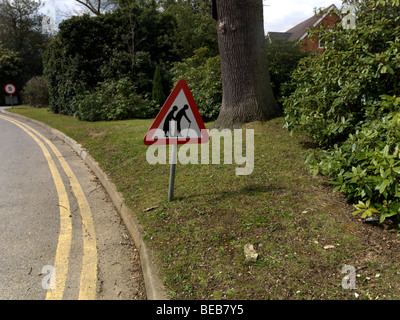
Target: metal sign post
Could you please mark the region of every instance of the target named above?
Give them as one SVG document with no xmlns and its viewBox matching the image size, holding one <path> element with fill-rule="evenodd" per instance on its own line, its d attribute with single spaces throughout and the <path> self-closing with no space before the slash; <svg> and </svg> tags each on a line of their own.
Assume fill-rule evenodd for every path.
<svg viewBox="0 0 400 320">
<path fill-rule="evenodd" d="M 12 108 L 13 106 L 13 94 L 16 92 L 16 88 L 13 84 L 9 83 L 7 84 L 6 84 L 4 88 L 5 92 L 9 94 L 10 96 L 10 102 Z"/>
<path fill-rule="evenodd" d="M 177 152 L 178 146 L 177 144 L 173 144 L 172 146 L 170 162 L 171 163 L 170 172 L 169 188 L 168 199 L 169 202 L 173 201 L 174 191 L 174 187 L 175 175 L 177 160 Z"/>
<path fill-rule="evenodd" d="M 169 125 L 169 134 L 171 139 L 170 141 L 172 142 L 170 150 L 170 174 L 169 185 L 168 200 L 169 202 L 173 201 L 174 189 L 175 174 L 177 161 L 177 151 L 178 147 L 177 142 L 177 124 L 176 120 L 170 120 Z"/>
<path fill-rule="evenodd" d="M 165 103 L 145 136 L 143 140 L 145 145 L 152 146 L 153 144 L 170 146 L 170 173 L 168 199 L 169 202 L 173 201 L 175 176 L 177 161 L 178 144 L 196 144 L 207 143 L 209 140 L 209 136 L 187 83 L 184 79 L 180 79 Z M 184 136 L 186 130 L 186 138 Z"/>
</svg>

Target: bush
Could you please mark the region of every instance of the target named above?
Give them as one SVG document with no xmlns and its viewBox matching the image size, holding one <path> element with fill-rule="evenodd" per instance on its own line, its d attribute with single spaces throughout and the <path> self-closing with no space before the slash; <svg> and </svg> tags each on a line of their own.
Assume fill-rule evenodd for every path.
<svg viewBox="0 0 400 320">
<path fill-rule="evenodd" d="M 161 72 L 160 67 L 161 66 L 157 65 L 154 75 L 153 82 L 152 94 L 152 98 L 157 104 L 161 105 L 164 103 L 165 97 L 163 90 Z"/>
<path fill-rule="evenodd" d="M 48 107 L 49 103 L 49 94 L 46 83 L 42 77 L 38 76 L 29 80 L 25 85 L 22 92 L 22 98 L 24 103 L 34 107 Z"/>
<path fill-rule="evenodd" d="M 20 82 L 22 78 L 23 73 L 22 69 L 23 67 L 23 63 L 19 53 L 6 48 L 0 43 L 0 89 L 4 88 L 7 83 L 13 83 L 17 88 L 21 88 L 23 84 Z M 0 101 L 0 105 L 5 105 L 5 96 L 1 94 Z"/>
<path fill-rule="evenodd" d="M 181 62 L 175 63 L 172 71 L 175 83 L 182 78 L 186 80 L 191 90 L 194 99 L 201 115 L 204 121 L 208 121 L 215 120 L 218 116 L 222 100 L 222 82 L 219 56 L 210 57 L 209 55 L 210 51 L 206 48 L 199 48 L 191 58 L 185 59 Z"/>
<path fill-rule="evenodd" d="M 357 10 L 357 21 L 356 28 L 347 30 L 343 29 L 340 23 L 330 32 L 326 32 L 324 37 L 328 44 L 328 48 L 321 56 L 304 58 L 292 76 L 297 86 L 295 91 L 284 103 L 284 108 L 286 115 L 286 125 L 290 130 L 299 125 L 308 132 L 320 145 L 328 147 L 336 143 L 345 141 L 350 133 L 354 132 L 355 125 L 364 119 L 365 109 L 370 105 L 380 100 L 380 95 L 385 94 L 394 95 L 400 90 L 400 7 L 393 5 L 377 5 L 375 1 L 365 0 L 360 3 Z"/>
<path fill-rule="evenodd" d="M 158 10 L 155 2 L 135 3 L 126 8 L 121 8 L 93 17 L 86 15 L 72 17 L 60 23 L 59 31 L 48 47 L 44 55 L 44 73 L 49 89 L 51 110 L 57 113 L 72 115 L 78 112 L 76 103 L 78 96 L 90 98 L 87 92 L 94 93 L 98 84 L 117 79 L 129 78 L 134 83 L 137 94 L 144 95 L 152 92 L 152 82 L 156 64 L 165 61 L 171 61 L 175 56 L 172 52 L 172 45 L 169 40 L 172 36 L 174 21 L 171 16 Z M 95 101 L 94 97 L 90 97 Z"/>
<path fill-rule="evenodd" d="M 332 32 L 327 32 L 324 37 L 328 44 L 328 48 L 321 56 L 304 58 L 292 76 L 297 85 L 296 90 L 284 103 L 286 118 L 286 126 L 290 129 L 300 127 L 310 134 L 324 149 L 315 151 L 308 156 L 307 160 L 315 174 L 319 173 L 329 176 L 337 191 L 343 192 L 356 208 L 355 213 L 362 213 L 362 218 L 377 214 L 381 222 L 389 217 L 398 223 L 400 218 L 400 160 L 399 156 L 400 140 L 400 99 L 396 97 L 400 89 L 400 7 L 388 0 L 379 2 L 366 0 L 358 3 L 356 29 L 345 30 L 338 24 Z"/>
<path fill-rule="evenodd" d="M 137 94 L 132 83 L 128 78 L 117 80 L 109 80 L 99 84 L 95 91 L 87 93 L 83 95 L 77 95 L 73 100 L 74 109 L 76 110 L 75 115 L 78 119 L 87 121 L 114 120 L 119 120 L 131 118 L 146 118 L 154 116 L 157 110 L 155 108 L 155 104 L 144 99 L 141 95 Z"/>
<path fill-rule="evenodd" d="M 354 134 L 350 134 L 347 140 L 342 145 L 335 145 L 333 149 L 328 151 L 318 151 L 310 155 L 307 161 L 312 167 L 315 174 L 320 173 L 331 177 L 331 182 L 335 186 L 334 191 L 339 191 L 347 195 L 348 200 L 356 204 L 357 213 L 363 213 L 363 217 L 370 217 L 374 213 L 379 214 L 382 223 L 387 217 L 395 217 L 399 218 L 400 198 L 400 98 L 382 95 L 382 101 L 367 108 L 365 115 L 366 119 L 358 124 Z"/>
<path fill-rule="evenodd" d="M 290 95 L 295 89 L 295 84 L 292 83 L 291 79 L 291 75 L 297 67 L 300 60 L 305 57 L 310 55 L 310 52 L 307 52 L 300 50 L 297 44 L 293 42 L 289 42 L 282 39 L 273 39 L 271 42 L 267 40 L 267 54 L 270 78 L 274 96 L 278 103 L 282 105 L 284 99 Z"/>
</svg>

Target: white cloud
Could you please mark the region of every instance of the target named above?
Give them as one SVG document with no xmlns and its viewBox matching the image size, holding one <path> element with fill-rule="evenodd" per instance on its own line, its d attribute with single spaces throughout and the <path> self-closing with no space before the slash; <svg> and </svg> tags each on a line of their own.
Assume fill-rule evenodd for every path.
<svg viewBox="0 0 400 320">
<path fill-rule="evenodd" d="M 342 0 L 266 0 L 264 3 L 264 26 L 265 32 L 271 31 L 282 32 L 286 31 L 301 22 L 313 16 L 314 12 L 314 8 L 324 8 L 334 4 L 340 9 L 342 5 Z"/>
<path fill-rule="evenodd" d="M 47 16 L 55 15 L 56 26 L 63 20 L 68 18 L 74 15 L 81 14 L 83 10 L 82 6 L 78 4 L 75 0 L 45 0 L 41 2 L 45 4 L 44 5 L 40 12 Z"/>
</svg>

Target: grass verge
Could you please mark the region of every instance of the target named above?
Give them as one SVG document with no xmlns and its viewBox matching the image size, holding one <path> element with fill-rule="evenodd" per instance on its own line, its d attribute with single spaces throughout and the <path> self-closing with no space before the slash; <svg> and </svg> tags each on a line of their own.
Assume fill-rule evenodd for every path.
<svg viewBox="0 0 400 320">
<path fill-rule="evenodd" d="M 52 114 L 46 110 L 20 106 L 10 110 L 43 122 L 65 133 L 83 145 L 109 175 L 144 227 L 147 241 L 153 249 L 171 299 L 357 299 L 375 299 L 400 299 L 399 239 L 383 226 L 372 226 L 351 215 L 352 209 L 339 194 L 333 194 L 323 177 L 311 177 L 304 165 L 304 156 L 310 143 L 304 135 L 291 135 L 282 127 L 282 118 L 263 123 L 254 123 L 244 126 L 255 130 L 255 168 L 250 176 L 235 176 L 236 165 L 177 165 L 175 189 L 176 200 L 171 203 L 167 202 L 169 165 L 149 165 L 146 160 L 147 147 L 141 141 L 153 120 L 133 120 L 109 122 L 83 122 L 71 117 Z M 346 264 L 356 267 L 356 290 L 342 289 L 342 269 Z M 248 243 L 252 243 L 259 255 L 257 262 L 247 262 L 242 249 Z"/>
</svg>

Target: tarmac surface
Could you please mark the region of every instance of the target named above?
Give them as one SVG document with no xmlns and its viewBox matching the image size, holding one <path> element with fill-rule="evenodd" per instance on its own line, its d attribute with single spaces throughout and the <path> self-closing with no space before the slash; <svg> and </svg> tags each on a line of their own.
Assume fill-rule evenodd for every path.
<svg viewBox="0 0 400 320">
<path fill-rule="evenodd" d="M 32 123 L 0 113 L 0 299 L 6 300 L 17 299 L 27 299 L 31 300 L 54 299 L 72 300 L 79 299 L 105 299 L 109 300 L 124 299 L 146 299 L 145 289 L 139 254 L 119 214 L 98 179 L 71 147 L 44 129 Z"/>
</svg>

